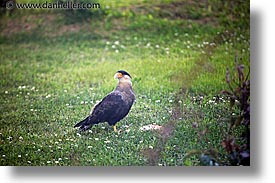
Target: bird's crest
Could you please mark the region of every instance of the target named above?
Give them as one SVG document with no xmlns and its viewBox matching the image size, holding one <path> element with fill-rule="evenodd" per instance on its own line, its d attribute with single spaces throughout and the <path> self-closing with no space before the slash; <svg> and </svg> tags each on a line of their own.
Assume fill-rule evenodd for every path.
<svg viewBox="0 0 275 183">
<path fill-rule="evenodd" d="M 130 74 L 127 72 L 123 70 L 118 70 L 117 73 L 121 73 L 123 75 L 127 75 L 131 78 L 132 78 Z"/>
</svg>

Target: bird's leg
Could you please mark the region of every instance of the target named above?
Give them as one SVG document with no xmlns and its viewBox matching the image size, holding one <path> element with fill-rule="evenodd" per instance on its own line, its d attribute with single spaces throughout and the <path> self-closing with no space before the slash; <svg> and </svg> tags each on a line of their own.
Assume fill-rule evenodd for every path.
<svg viewBox="0 0 275 183">
<path fill-rule="evenodd" d="M 117 133 L 116 125 L 116 123 L 113 127 L 115 133 L 116 131 Z"/>
</svg>

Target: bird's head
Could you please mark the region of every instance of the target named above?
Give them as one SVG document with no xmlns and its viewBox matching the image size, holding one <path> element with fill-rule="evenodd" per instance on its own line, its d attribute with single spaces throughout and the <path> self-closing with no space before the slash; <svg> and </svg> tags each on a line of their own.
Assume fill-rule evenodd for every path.
<svg viewBox="0 0 275 183">
<path fill-rule="evenodd" d="M 131 79 L 132 79 L 130 74 L 127 72 L 123 70 L 119 70 L 119 72 L 118 70 L 114 76 L 114 78 L 119 80 L 119 82 L 124 82 L 131 83 Z"/>
<path fill-rule="evenodd" d="M 123 70 L 119 70 L 119 72 L 118 70 L 114 76 L 115 79 L 122 79 L 122 78 L 126 79 L 130 79 L 131 81 L 131 75 L 127 72 Z"/>
</svg>

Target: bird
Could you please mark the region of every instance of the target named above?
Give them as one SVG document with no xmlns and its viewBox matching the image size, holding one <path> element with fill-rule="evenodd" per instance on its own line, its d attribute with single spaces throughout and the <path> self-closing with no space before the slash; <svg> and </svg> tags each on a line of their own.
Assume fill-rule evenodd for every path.
<svg viewBox="0 0 275 183">
<path fill-rule="evenodd" d="M 116 125 L 119 121 L 126 117 L 136 99 L 134 91 L 133 91 L 131 79 L 132 79 L 131 75 L 127 72 L 123 70 L 118 70 L 113 77 L 119 81 L 115 89 L 103 98 L 100 102 L 95 105 L 88 116 L 84 119 L 76 124 L 73 128 L 79 127 L 79 131 L 85 131 L 89 129 L 94 125 L 99 123 L 108 122 L 109 126 L 113 126 L 114 132 L 117 132 Z"/>
</svg>

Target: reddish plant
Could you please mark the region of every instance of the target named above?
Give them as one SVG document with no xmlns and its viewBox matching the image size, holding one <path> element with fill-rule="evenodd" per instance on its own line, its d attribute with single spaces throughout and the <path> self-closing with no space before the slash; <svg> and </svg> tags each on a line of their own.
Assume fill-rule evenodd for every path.
<svg viewBox="0 0 275 183">
<path fill-rule="evenodd" d="M 245 66 L 239 63 L 238 64 L 238 59 L 236 56 L 235 61 L 236 65 L 235 67 L 237 74 L 231 76 L 229 68 L 227 68 L 226 75 L 226 81 L 228 85 L 229 89 L 227 90 L 223 90 L 221 93 L 229 97 L 230 101 L 230 106 L 231 108 L 235 107 L 239 110 L 239 114 L 232 117 L 229 121 L 229 127 L 222 141 L 222 145 L 225 149 L 228 155 L 230 161 L 230 165 L 243 165 L 250 166 L 250 85 L 249 74 L 249 70 L 245 77 L 245 73 L 244 70 Z M 235 132 L 237 128 L 242 128 L 242 133 L 238 135 Z"/>
</svg>

